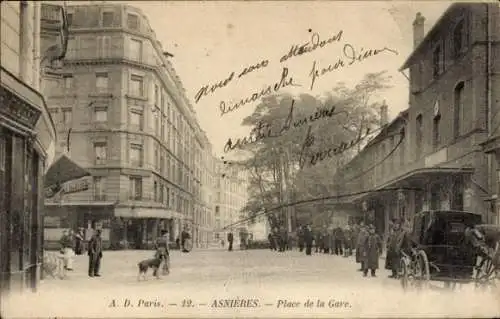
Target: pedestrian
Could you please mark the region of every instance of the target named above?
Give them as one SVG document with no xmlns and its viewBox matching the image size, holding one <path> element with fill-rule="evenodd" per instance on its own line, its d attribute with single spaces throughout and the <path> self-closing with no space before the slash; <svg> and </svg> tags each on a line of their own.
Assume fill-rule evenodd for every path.
<svg viewBox="0 0 500 319">
<path fill-rule="evenodd" d="M 83 228 L 79 228 L 75 235 L 75 254 L 78 255 L 82 255 L 84 250 L 84 235 Z"/>
<path fill-rule="evenodd" d="M 276 250 L 276 246 L 275 245 L 273 236 L 272 231 L 268 234 L 268 237 L 269 245 L 271 251 L 272 251 Z"/>
<path fill-rule="evenodd" d="M 102 246 L 101 229 L 97 229 L 95 233 L 90 240 L 88 250 L 89 262 L 88 275 L 91 277 L 99 277 L 101 276 L 99 272 L 101 264 L 102 252 Z"/>
<path fill-rule="evenodd" d="M 363 222 L 360 223 L 359 232 L 357 237 L 356 248 L 356 262 L 361 264 L 360 270 L 359 268 L 358 271 L 363 271 L 364 267 L 363 266 L 363 255 L 364 243 L 368 234 L 368 232 Z"/>
<path fill-rule="evenodd" d="M 74 253 L 73 248 L 73 239 L 71 234 L 69 230 L 64 230 L 62 236 L 60 240 L 61 250 L 61 252 L 63 256 L 64 264 L 64 268 L 67 270 L 72 271 L 73 269 L 73 257 Z"/>
<path fill-rule="evenodd" d="M 357 224 L 353 224 L 351 228 L 351 246 L 353 250 L 356 250 L 357 246 L 357 241 L 359 233 L 359 225 Z"/>
<path fill-rule="evenodd" d="M 161 230 L 161 236 L 156 240 L 155 245 L 156 253 L 156 257 L 160 259 L 163 263 L 163 265 L 162 269 L 163 275 L 169 274 L 169 266 L 170 262 L 168 244 L 169 246 L 169 239 L 168 235 L 169 235 L 167 230 Z"/>
<path fill-rule="evenodd" d="M 342 242 L 343 244 L 344 236 L 343 231 L 339 224 L 338 223 L 334 230 L 334 244 L 335 254 L 338 255 L 342 255 L 343 253 Z"/>
<path fill-rule="evenodd" d="M 368 230 L 369 234 L 364 240 L 363 259 L 364 259 L 363 264 L 363 276 L 366 277 L 369 269 L 372 277 L 376 277 L 376 270 L 378 269 L 379 259 L 382 249 L 382 244 L 379 236 L 375 233 L 375 229 L 373 225 L 370 225 Z"/>
<path fill-rule="evenodd" d="M 184 227 L 183 231 L 181 233 L 181 246 L 182 252 L 186 253 L 189 252 L 192 247 L 190 241 L 191 237 L 187 229 L 187 227 Z"/>
<path fill-rule="evenodd" d="M 304 228 L 303 226 L 299 226 L 297 229 L 297 235 L 299 251 L 302 252 L 304 248 Z"/>
<path fill-rule="evenodd" d="M 304 227 L 304 240 L 306 248 L 306 255 L 312 255 L 313 235 L 310 224 Z"/>
<path fill-rule="evenodd" d="M 401 243 L 403 240 L 404 233 L 401 227 L 401 223 L 398 219 L 393 222 L 393 227 L 389 236 L 387 243 L 387 252 L 385 262 L 385 269 L 391 270 L 391 274 L 388 278 L 396 278 L 398 277 L 400 261 L 401 257 Z"/>
<path fill-rule="evenodd" d="M 328 254 L 330 250 L 330 241 L 331 239 L 330 234 L 326 225 L 325 224 L 323 231 L 323 252 L 324 254 Z"/>
<path fill-rule="evenodd" d="M 227 236 L 228 244 L 229 244 L 228 249 L 228 251 L 232 251 L 233 249 L 233 233 L 231 232 L 229 232 Z"/>
<path fill-rule="evenodd" d="M 352 237 L 352 233 L 351 228 L 349 224 L 346 224 L 343 231 L 344 237 L 344 257 L 348 257 L 352 255 L 352 241 L 351 243 Z"/>
<path fill-rule="evenodd" d="M 321 252 L 322 247 L 323 243 L 323 240 L 321 231 L 317 230 L 315 232 L 315 251 L 316 253 Z"/>
<path fill-rule="evenodd" d="M 286 228 L 283 226 L 281 226 L 280 229 L 279 237 L 280 243 L 280 252 L 285 252 L 287 245 L 287 238 L 288 236 Z"/>
</svg>

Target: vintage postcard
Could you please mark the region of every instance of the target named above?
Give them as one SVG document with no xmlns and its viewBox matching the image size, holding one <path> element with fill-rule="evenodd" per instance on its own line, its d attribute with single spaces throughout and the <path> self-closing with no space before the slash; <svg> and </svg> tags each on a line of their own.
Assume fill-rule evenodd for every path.
<svg viewBox="0 0 500 319">
<path fill-rule="evenodd" d="M 402 1 L 1 1 L 0 175 L 0 306 L 2 318 L 359 318 L 500 317 L 500 8 L 498 2 Z"/>
</svg>

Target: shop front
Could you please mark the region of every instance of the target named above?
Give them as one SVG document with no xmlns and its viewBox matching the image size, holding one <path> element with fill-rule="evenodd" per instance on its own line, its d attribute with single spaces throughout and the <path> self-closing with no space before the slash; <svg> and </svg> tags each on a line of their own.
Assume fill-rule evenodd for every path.
<svg viewBox="0 0 500 319">
<path fill-rule="evenodd" d="M 47 166 L 53 160 L 56 135 L 53 123 L 47 110 L 43 97 L 36 91 L 2 67 L 0 77 L 1 82 L 0 93 L 0 227 L 0 290 L 5 291 L 18 292 L 30 288 L 35 290 L 40 277 L 40 272 L 43 253 L 42 247 L 43 237 L 43 175 Z"/>
</svg>

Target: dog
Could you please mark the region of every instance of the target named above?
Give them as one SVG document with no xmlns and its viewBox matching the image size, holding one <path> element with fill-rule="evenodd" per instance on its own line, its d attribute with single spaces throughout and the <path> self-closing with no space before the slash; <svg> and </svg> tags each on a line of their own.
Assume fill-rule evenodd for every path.
<svg viewBox="0 0 500 319">
<path fill-rule="evenodd" d="M 161 263 L 162 262 L 162 258 L 156 256 L 153 258 L 144 260 L 138 263 L 138 267 L 139 271 L 138 276 L 138 281 L 141 280 L 141 276 L 145 281 L 146 279 L 146 274 L 149 268 L 153 268 L 153 276 L 154 276 L 158 279 L 159 279 L 159 275 L 158 271 Z"/>
</svg>

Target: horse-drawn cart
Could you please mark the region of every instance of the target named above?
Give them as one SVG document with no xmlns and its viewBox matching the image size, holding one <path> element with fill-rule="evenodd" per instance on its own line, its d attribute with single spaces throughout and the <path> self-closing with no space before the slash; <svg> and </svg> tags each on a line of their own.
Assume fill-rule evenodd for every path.
<svg viewBox="0 0 500 319">
<path fill-rule="evenodd" d="M 400 263 L 400 278 L 402 287 L 406 290 L 412 288 L 422 288 L 428 285 L 432 281 L 443 282 L 445 287 L 454 288 L 457 284 L 468 283 L 474 283 L 479 287 L 487 287 L 494 286 L 499 270 L 499 253 L 500 227 L 495 225 L 481 225 L 481 215 L 473 213 L 458 211 L 425 211 L 415 215 L 412 231 L 406 235 L 401 247 L 402 255 Z"/>
</svg>

